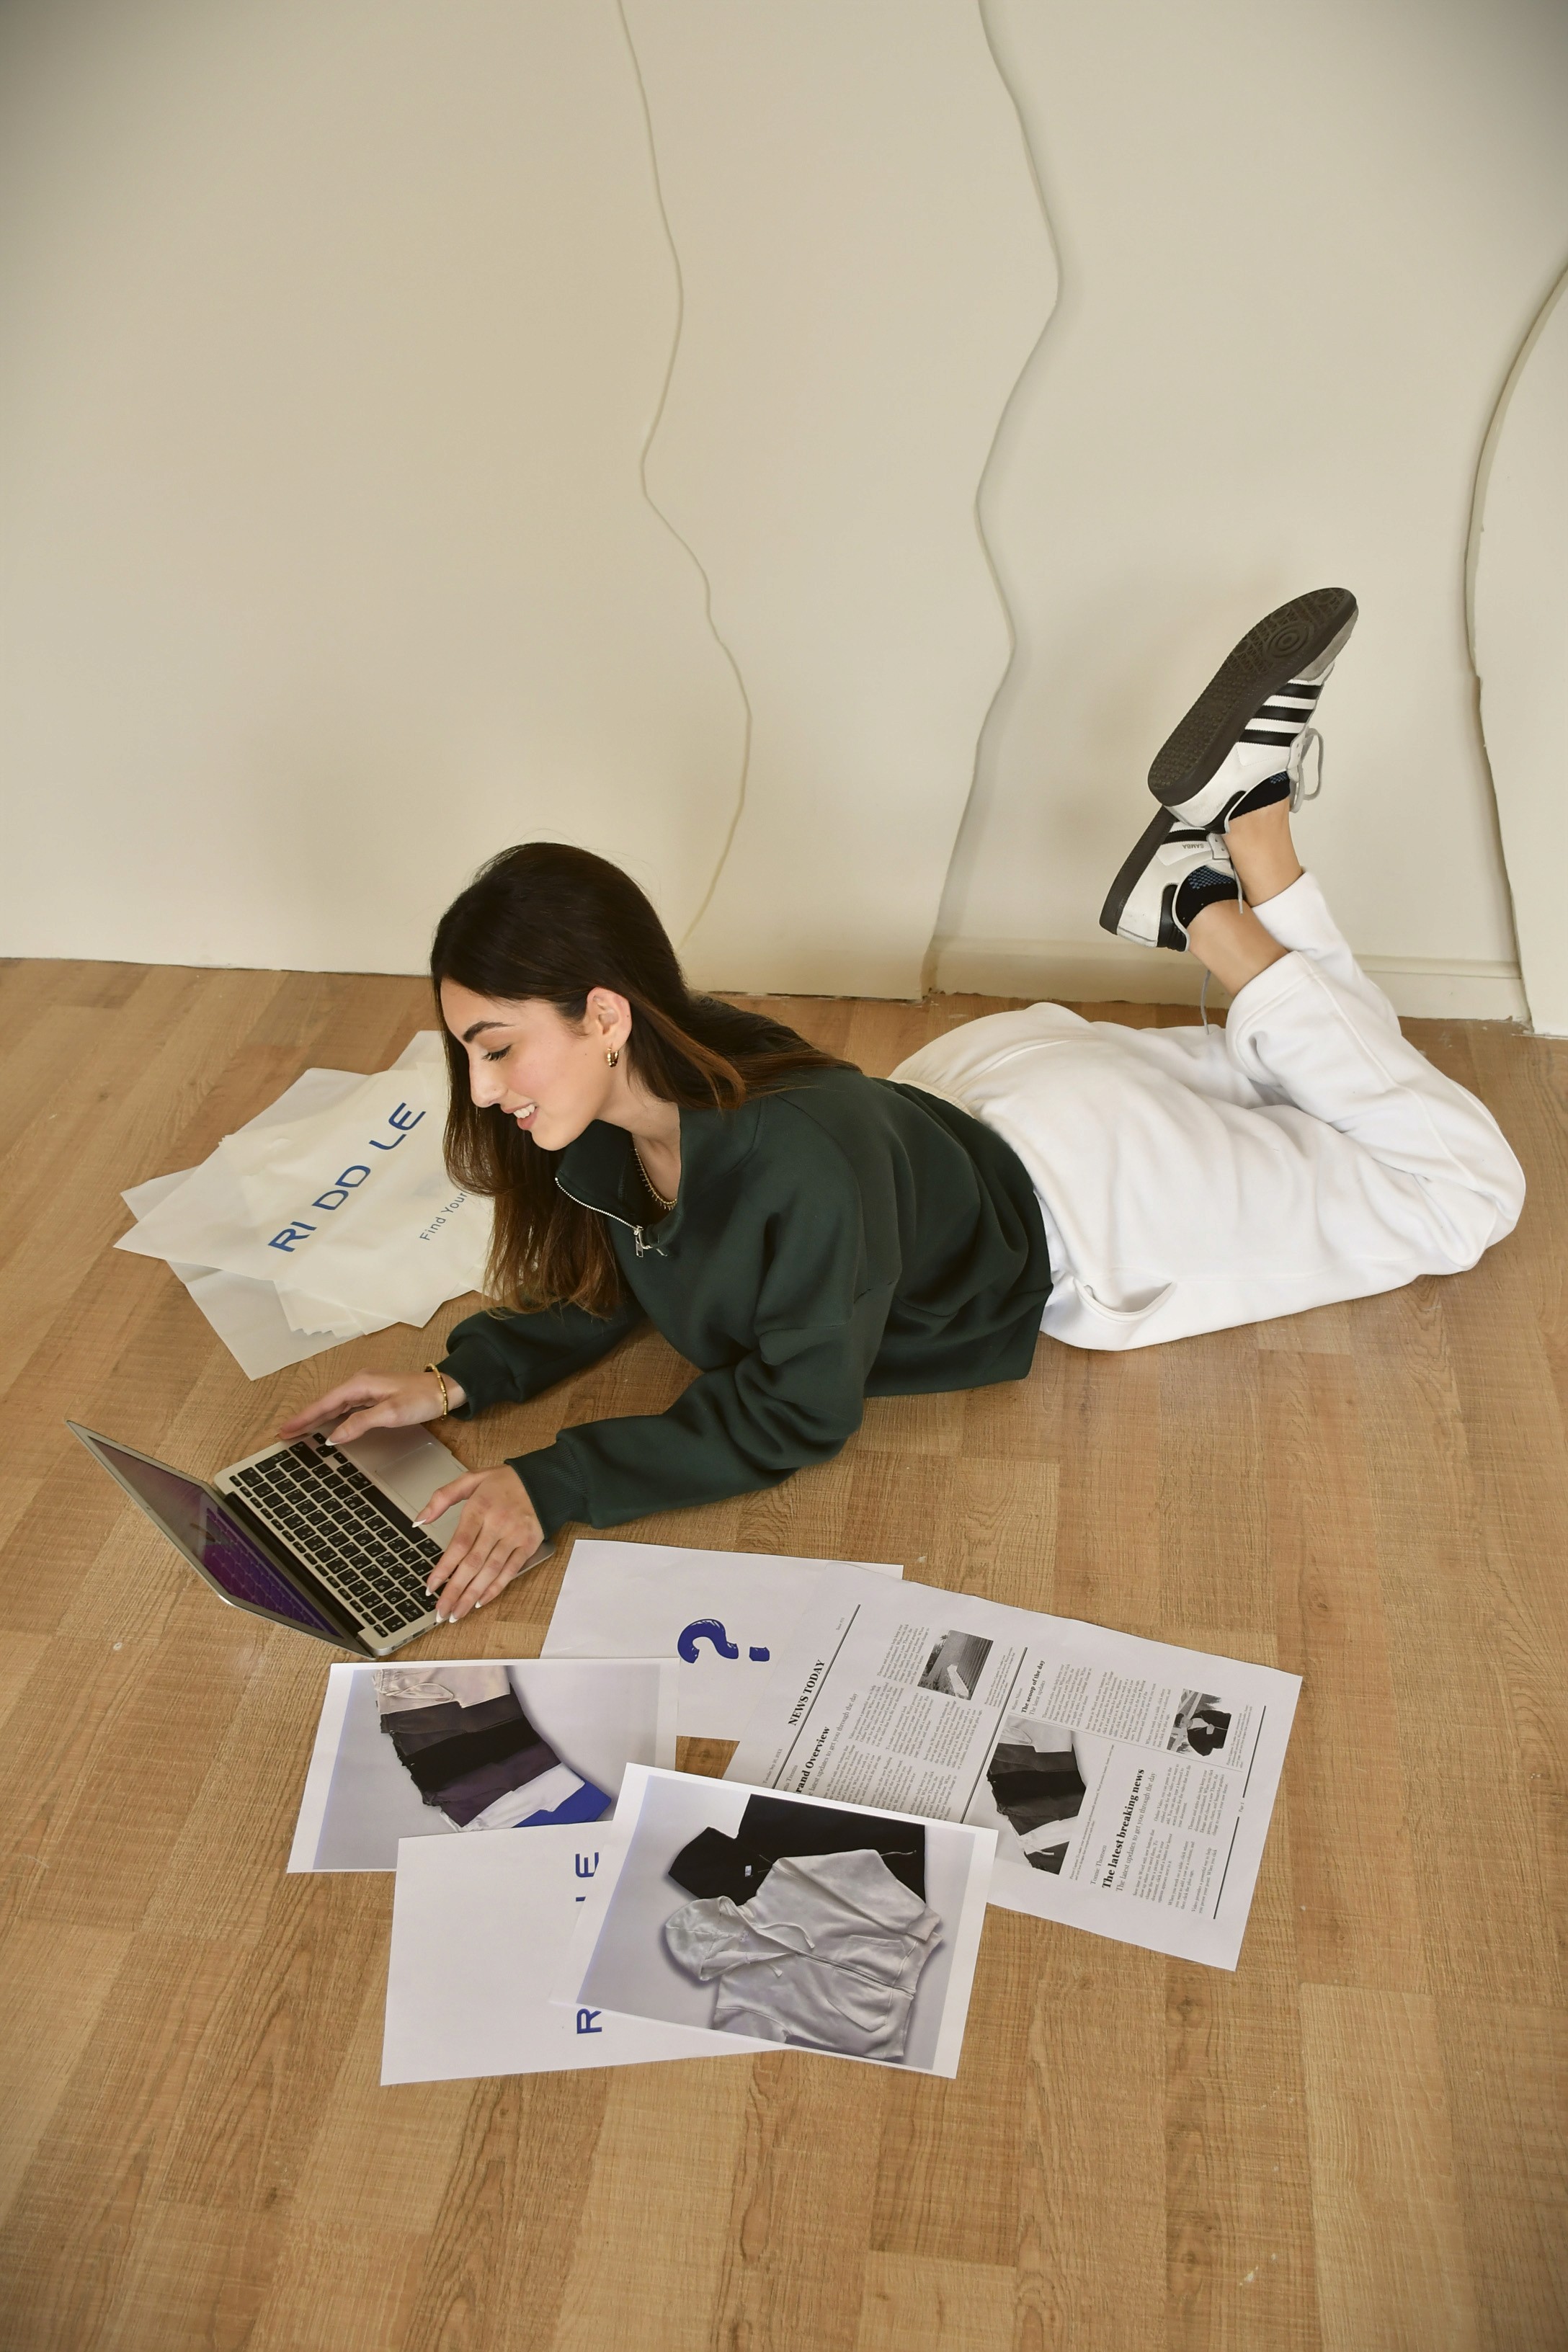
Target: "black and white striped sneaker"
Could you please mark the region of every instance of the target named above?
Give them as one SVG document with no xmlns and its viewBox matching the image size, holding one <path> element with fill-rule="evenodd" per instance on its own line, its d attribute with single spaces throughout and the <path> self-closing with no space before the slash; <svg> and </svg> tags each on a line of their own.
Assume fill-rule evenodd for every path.
<svg viewBox="0 0 1568 2352">
<path fill-rule="evenodd" d="M 1223 900 L 1240 901 L 1242 893 L 1221 834 L 1179 824 L 1173 812 L 1162 809 L 1155 816 L 1116 877 L 1100 916 L 1100 927 L 1114 935 L 1142 944 L 1186 951 L 1187 927 L 1203 907 Z"/>
<path fill-rule="evenodd" d="M 1149 772 L 1150 790 L 1181 825 L 1222 831 L 1239 797 L 1273 775 L 1289 776 L 1292 807 L 1302 798 L 1301 764 L 1309 742 L 1318 738 L 1312 723 L 1322 688 L 1357 619 L 1357 605 L 1350 591 L 1330 588 L 1306 593 L 1268 614 L 1237 644 L 1157 754 Z"/>
</svg>

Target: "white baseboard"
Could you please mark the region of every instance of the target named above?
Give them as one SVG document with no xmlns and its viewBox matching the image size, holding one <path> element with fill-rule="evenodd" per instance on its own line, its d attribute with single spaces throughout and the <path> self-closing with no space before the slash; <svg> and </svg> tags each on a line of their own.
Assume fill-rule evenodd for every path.
<svg viewBox="0 0 1568 2352">
<path fill-rule="evenodd" d="M 1100 1003 L 1197 1003 L 1204 973 L 1195 960 L 1114 940 L 1060 941 L 958 937 L 936 942 L 931 986 L 936 992 Z M 1526 1021 L 1528 1014 L 1518 966 L 1513 962 L 1364 956 L 1359 960 L 1404 1017 Z M 1225 1002 L 1224 992 L 1215 989 L 1210 1001 Z"/>
</svg>

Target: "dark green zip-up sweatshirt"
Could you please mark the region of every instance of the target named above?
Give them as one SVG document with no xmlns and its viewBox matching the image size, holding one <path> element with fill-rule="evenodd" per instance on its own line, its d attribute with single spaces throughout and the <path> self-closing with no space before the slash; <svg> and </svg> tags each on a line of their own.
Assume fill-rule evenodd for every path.
<svg viewBox="0 0 1568 2352">
<path fill-rule="evenodd" d="M 1004 1139 L 964 1113 L 921 1090 L 842 1068 L 794 1075 L 787 1087 L 730 1110 L 680 1111 L 681 1175 L 677 1207 L 655 1224 L 626 1131 L 595 1122 L 560 1156 L 557 1184 L 607 1220 L 627 1298 L 607 1318 L 568 1306 L 525 1315 L 479 1314 L 455 1327 L 441 1370 L 463 1383 L 467 1416 L 500 1401 L 523 1401 L 602 1356 L 646 1316 L 700 1375 L 666 1412 L 573 1425 L 550 1445 L 513 1460 L 547 1535 L 570 1518 L 596 1527 L 773 1486 L 804 1465 L 829 1460 L 860 1424 L 865 1397 L 952 1390 L 1023 1377 L 1028 1371 L 1051 1277 L 1037 1199 L 1022 1163 Z"/>
</svg>

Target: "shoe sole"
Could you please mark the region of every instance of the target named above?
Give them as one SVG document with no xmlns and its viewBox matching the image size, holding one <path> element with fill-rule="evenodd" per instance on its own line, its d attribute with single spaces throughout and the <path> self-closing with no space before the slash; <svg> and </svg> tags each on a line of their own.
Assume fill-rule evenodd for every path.
<svg viewBox="0 0 1568 2352">
<path fill-rule="evenodd" d="M 1157 754 L 1149 771 L 1149 790 L 1168 808 L 1190 799 L 1214 776 L 1264 700 L 1325 656 L 1337 638 L 1347 635 L 1359 610 L 1352 593 L 1342 588 L 1328 588 L 1301 594 L 1269 614 L 1240 640 Z"/>
<path fill-rule="evenodd" d="M 1158 811 L 1117 874 L 1099 917 L 1100 927 L 1112 935 L 1119 936 L 1119 924 L 1132 890 L 1158 848 L 1176 827 L 1176 820 L 1166 808 Z"/>
</svg>

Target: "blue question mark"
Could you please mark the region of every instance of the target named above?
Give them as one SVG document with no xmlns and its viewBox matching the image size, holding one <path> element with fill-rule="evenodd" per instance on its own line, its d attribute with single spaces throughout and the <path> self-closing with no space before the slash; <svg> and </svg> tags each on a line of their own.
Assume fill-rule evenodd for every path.
<svg viewBox="0 0 1568 2352">
<path fill-rule="evenodd" d="M 705 1639 L 710 1642 L 717 1655 L 733 1661 L 740 1656 L 739 1649 L 730 1639 L 722 1622 L 717 1619 L 704 1618 L 694 1622 L 684 1628 L 678 1637 L 677 1647 L 679 1657 L 688 1664 L 697 1664 L 699 1657 L 698 1643 Z M 751 1646 L 749 1655 L 752 1662 L 767 1662 L 771 1654 L 767 1647 Z"/>
</svg>

